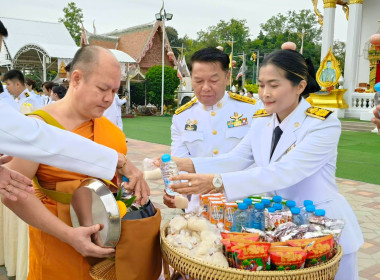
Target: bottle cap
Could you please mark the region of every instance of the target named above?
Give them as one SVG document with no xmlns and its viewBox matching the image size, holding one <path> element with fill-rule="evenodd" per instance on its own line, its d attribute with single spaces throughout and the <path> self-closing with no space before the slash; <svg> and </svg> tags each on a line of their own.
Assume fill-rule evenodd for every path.
<svg viewBox="0 0 380 280">
<path fill-rule="evenodd" d="M 282 204 L 278 203 L 274 203 L 273 206 L 274 209 L 275 207 L 275 210 L 282 210 Z"/>
<path fill-rule="evenodd" d="M 170 154 L 163 154 L 161 158 L 162 162 L 168 162 L 172 159 L 171 158 Z"/>
<path fill-rule="evenodd" d="M 307 205 L 306 207 L 306 211 L 309 212 L 314 212 L 315 210 L 315 206 L 313 205 Z"/>
<path fill-rule="evenodd" d="M 313 201 L 311 200 L 304 200 L 304 206 L 306 207 L 308 205 L 313 205 Z"/>
<path fill-rule="evenodd" d="M 125 182 L 129 182 L 129 179 L 127 177 L 123 176 L 122 177 L 122 181 Z"/>
<path fill-rule="evenodd" d="M 325 210 L 323 209 L 318 209 L 316 210 L 315 211 L 315 215 L 318 216 L 325 216 Z"/>
<path fill-rule="evenodd" d="M 280 196 L 274 196 L 273 198 L 273 202 L 277 203 L 281 203 L 282 201 L 282 197 Z"/>
<path fill-rule="evenodd" d="M 248 206 L 252 205 L 252 200 L 250 198 L 246 198 L 242 201 Z"/>
<path fill-rule="evenodd" d="M 295 207 L 296 206 L 296 202 L 292 200 L 289 200 L 286 202 L 286 206 L 289 208 Z"/>
<path fill-rule="evenodd" d="M 248 208 L 247 204 L 243 203 L 238 203 L 238 208 L 242 210 L 246 210 Z"/>
<path fill-rule="evenodd" d="M 271 204 L 271 201 L 268 199 L 262 199 L 261 202 L 262 204 L 263 202 L 264 206 L 267 206 Z"/>
<path fill-rule="evenodd" d="M 260 210 L 264 209 L 264 204 L 262 203 L 255 203 L 255 208 Z"/>
<path fill-rule="evenodd" d="M 300 214 L 300 208 L 297 207 L 293 207 L 290 209 L 292 214 Z"/>
<path fill-rule="evenodd" d="M 269 207 L 268 209 L 267 207 L 268 212 L 273 213 L 277 210 L 273 207 Z"/>
</svg>

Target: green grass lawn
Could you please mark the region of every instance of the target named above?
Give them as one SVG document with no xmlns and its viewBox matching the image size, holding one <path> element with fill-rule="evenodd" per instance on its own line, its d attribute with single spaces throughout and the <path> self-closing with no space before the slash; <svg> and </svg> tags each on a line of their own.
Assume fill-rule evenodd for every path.
<svg viewBox="0 0 380 280">
<path fill-rule="evenodd" d="M 339 120 L 344 121 L 359 122 L 371 123 L 369 122 L 371 121 L 364 121 L 359 119 L 349 118 L 339 118 Z"/>
<path fill-rule="evenodd" d="M 359 132 L 343 131 L 340 140 L 338 148 L 337 177 L 366 182 L 376 184 L 380 184 L 380 137 L 373 133 Z M 132 119 L 123 119 L 124 125 L 124 132 L 128 138 L 166 145 L 171 145 L 171 140 L 170 135 L 171 117 L 140 116 Z"/>
</svg>

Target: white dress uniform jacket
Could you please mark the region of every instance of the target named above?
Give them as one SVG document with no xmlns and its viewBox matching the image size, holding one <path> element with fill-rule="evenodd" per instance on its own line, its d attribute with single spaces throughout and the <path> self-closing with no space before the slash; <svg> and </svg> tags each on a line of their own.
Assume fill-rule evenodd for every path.
<svg viewBox="0 0 380 280">
<path fill-rule="evenodd" d="M 112 179 L 115 173 L 117 162 L 117 152 L 114 150 L 96 143 L 73 133 L 56 128 L 40 120 L 34 118 L 26 117 L 19 112 L 13 109 L 7 104 L 0 100 L 0 119 L 5 121 L 0 121 L 0 153 L 10 155 L 76 172 L 106 179 Z"/>
<path fill-rule="evenodd" d="M 19 109 L 19 107 L 13 96 L 4 88 L 4 92 L 0 93 L 0 102 L 6 103 L 16 110 L 18 111 Z"/>
<path fill-rule="evenodd" d="M 171 152 L 172 156 L 181 157 L 216 157 L 232 150 L 243 138 L 248 132 L 252 122 L 252 116 L 257 110 L 259 105 L 256 103 L 255 105 L 234 99 L 226 93 L 222 99 L 213 106 L 205 106 L 197 101 L 189 108 L 173 117 L 171 129 L 171 139 L 172 137 Z M 232 117 L 236 114 L 247 119 L 247 124 L 234 127 L 228 127 L 228 122 L 233 121 Z M 187 211 L 193 211 L 199 204 L 199 195 L 192 195 Z"/>
<path fill-rule="evenodd" d="M 120 99 L 118 95 L 116 93 L 114 99 L 114 100 L 111 106 L 104 112 L 104 116 L 106 117 L 113 123 L 117 126 L 123 131 L 123 124 L 121 116 L 121 106 L 126 103 L 126 99 Z"/>
<path fill-rule="evenodd" d="M 248 134 L 232 151 L 217 158 L 194 158 L 193 162 L 197 173 L 222 173 L 222 177 L 227 200 L 237 200 L 253 194 L 272 192 L 285 198 L 295 200 L 297 205 L 301 205 L 305 199 L 312 199 L 317 208 L 326 209 L 326 217 L 343 219 L 346 224 L 341 237 L 341 243 L 345 254 L 349 254 L 357 251 L 363 243 L 363 237 L 355 215 L 347 201 L 338 191 L 335 181 L 337 150 L 341 129 L 340 121 L 332 115 L 323 120 L 306 115 L 305 110 L 310 107 L 309 103 L 302 99 L 300 103 L 290 117 L 289 121 L 279 141 L 271 159 L 270 160 L 271 141 L 274 128 L 274 115 L 256 118 Z M 253 163 L 258 166 L 247 170 L 244 170 Z"/>
<path fill-rule="evenodd" d="M 29 113 L 41 107 L 41 102 L 39 98 L 29 92 L 28 89 L 25 89 L 16 99 L 17 102 L 19 106 L 19 110 L 24 112 L 25 108 L 28 108 L 29 109 L 25 112 L 22 113 Z"/>
</svg>

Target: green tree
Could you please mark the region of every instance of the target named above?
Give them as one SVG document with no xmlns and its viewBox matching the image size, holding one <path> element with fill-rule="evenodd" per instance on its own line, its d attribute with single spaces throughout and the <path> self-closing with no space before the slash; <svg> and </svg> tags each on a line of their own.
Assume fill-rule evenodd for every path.
<svg viewBox="0 0 380 280">
<path fill-rule="evenodd" d="M 165 28 L 166 33 L 170 44 L 176 57 L 178 57 L 180 53 L 179 49 L 176 47 L 181 47 L 182 45 L 182 40 L 178 37 L 178 33 L 176 29 L 172 27 L 169 26 Z"/>
<path fill-rule="evenodd" d="M 81 8 L 78 8 L 74 2 L 70 2 L 67 7 L 63 7 L 64 17 L 59 19 L 59 22 L 63 22 L 72 37 L 77 45 L 79 46 L 80 45 L 81 37 L 81 24 L 83 21 L 83 13 Z"/>
<path fill-rule="evenodd" d="M 149 92 L 149 103 L 156 105 L 158 108 L 161 107 L 161 99 L 162 77 L 162 65 L 157 65 L 148 69 L 146 76 L 146 91 Z M 180 81 L 177 75 L 177 71 L 172 68 L 168 66 L 165 66 L 164 71 L 165 71 L 164 76 L 164 104 L 167 106 L 174 104 L 174 99 L 175 91 L 179 85 Z"/>
<path fill-rule="evenodd" d="M 290 41 L 294 42 L 299 50 L 301 46 L 301 41 L 302 35 L 304 40 L 303 51 L 303 55 L 311 58 L 315 67 L 319 67 L 321 51 L 321 39 L 322 29 L 318 22 L 318 21 L 314 14 L 311 10 L 303 10 L 299 11 L 289 11 L 284 14 L 279 14 L 272 17 L 266 22 L 260 25 L 261 29 L 258 37 L 250 43 L 250 49 L 255 49 L 260 51 L 261 56 L 260 60 L 262 60 L 264 55 L 282 47 L 280 46 L 285 42 Z"/>
</svg>

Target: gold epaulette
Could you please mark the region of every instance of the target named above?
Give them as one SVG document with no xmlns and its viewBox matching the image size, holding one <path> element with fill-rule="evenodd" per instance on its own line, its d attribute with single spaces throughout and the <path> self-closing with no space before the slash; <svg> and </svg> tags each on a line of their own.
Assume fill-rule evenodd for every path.
<svg viewBox="0 0 380 280">
<path fill-rule="evenodd" d="M 177 115 L 181 113 L 191 107 L 197 102 L 197 98 L 195 97 L 194 96 L 191 100 L 180 107 L 175 111 L 176 116 Z"/>
<path fill-rule="evenodd" d="M 270 115 L 272 114 L 268 114 L 266 110 L 264 109 L 259 109 L 259 111 L 258 109 L 252 117 L 254 118 L 261 117 L 271 116 Z"/>
<path fill-rule="evenodd" d="M 240 95 L 240 94 L 232 92 L 229 92 L 229 96 L 234 99 L 240 101 L 254 105 L 256 104 L 256 100 L 252 98 Z"/>
<path fill-rule="evenodd" d="M 333 111 L 326 109 L 318 107 L 312 106 L 314 107 L 309 107 L 305 112 L 306 115 L 322 120 L 325 120 L 329 115 L 333 113 Z"/>
</svg>

